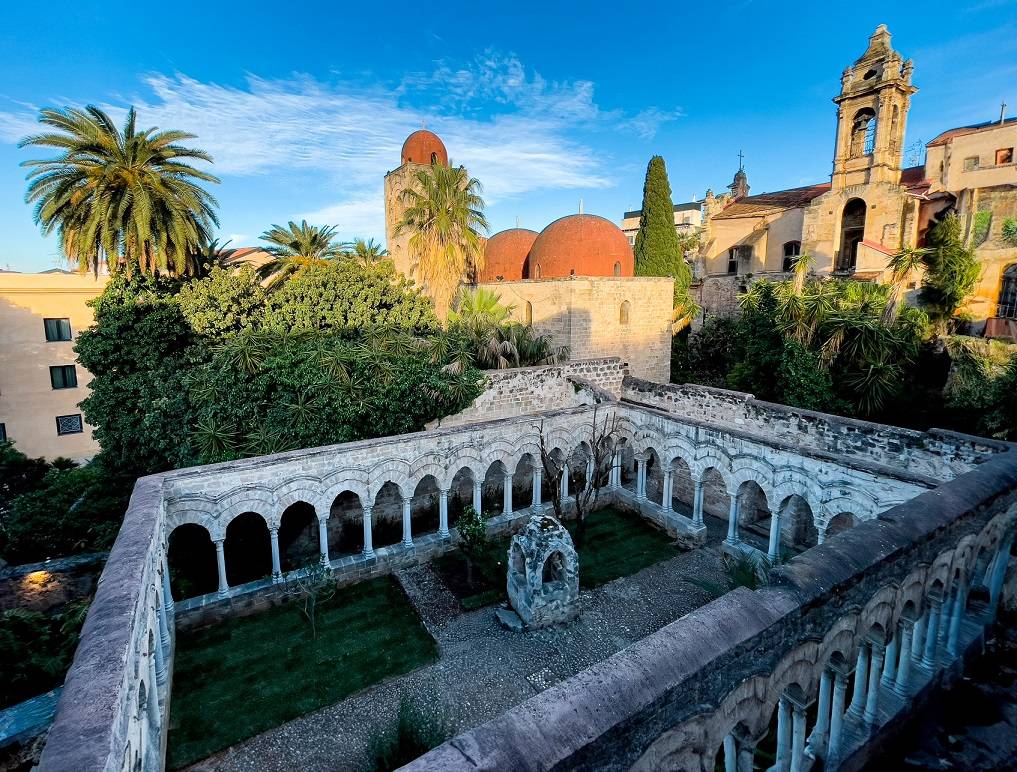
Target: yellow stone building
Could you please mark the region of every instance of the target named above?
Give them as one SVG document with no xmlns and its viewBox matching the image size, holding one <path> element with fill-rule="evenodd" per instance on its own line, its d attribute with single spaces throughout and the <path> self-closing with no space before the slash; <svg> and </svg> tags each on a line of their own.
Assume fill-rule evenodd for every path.
<svg viewBox="0 0 1017 772">
<path fill-rule="evenodd" d="M 748 196 L 747 178 L 741 168 L 725 196 L 706 195 L 702 245 L 696 272 L 700 283 L 700 301 L 708 313 L 732 311 L 739 290 L 750 276 L 788 272 L 794 257 L 805 252 L 813 258 L 817 273 L 873 281 L 886 281 L 888 260 L 904 246 L 922 246 L 926 232 L 936 217 L 951 209 L 960 216 L 969 243 L 984 267 L 976 292 L 965 308 L 980 329 L 988 325 L 990 335 L 1010 326 L 998 320 L 1017 318 L 1017 247 L 1002 238 L 1005 224 L 1017 217 L 1017 166 L 1014 162 L 1014 148 L 1017 144 L 1017 119 L 1006 119 L 947 130 L 928 144 L 925 165 L 904 167 L 904 138 L 911 97 L 919 90 L 912 84 L 913 64 L 893 49 L 889 30 L 881 24 L 870 38 L 865 53 L 842 73 L 840 93 L 833 98 L 838 111 L 831 182 Z"/>
<path fill-rule="evenodd" d="M 91 375 L 78 364 L 73 348 L 78 333 L 93 324 L 93 313 L 87 302 L 102 292 L 106 279 L 59 270 L 33 274 L 0 271 L 0 438 L 14 441 L 19 450 L 33 457 L 87 459 L 99 450 L 78 404 L 86 395 Z"/>
</svg>

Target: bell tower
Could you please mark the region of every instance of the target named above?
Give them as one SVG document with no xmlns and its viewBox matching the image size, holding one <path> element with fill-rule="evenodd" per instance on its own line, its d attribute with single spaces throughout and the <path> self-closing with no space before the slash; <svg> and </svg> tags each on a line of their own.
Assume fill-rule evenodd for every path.
<svg viewBox="0 0 1017 772">
<path fill-rule="evenodd" d="M 911 60 L 905 60 L 891 47 L 891 36 L 886 26 L 881 23 L 869 39 L 868 49 L 853 65 L 844 70 L 842 77 L 842 92 L 832 100 L 838 105 L 838 115 L 835 154 L 831 187 L 836 190 L 855 185 L 883 182 L 899 183 L 901 171 L 906 120 L 911 97 L 918 89 L 911 85 L 913 65 Z"/>
</svg>

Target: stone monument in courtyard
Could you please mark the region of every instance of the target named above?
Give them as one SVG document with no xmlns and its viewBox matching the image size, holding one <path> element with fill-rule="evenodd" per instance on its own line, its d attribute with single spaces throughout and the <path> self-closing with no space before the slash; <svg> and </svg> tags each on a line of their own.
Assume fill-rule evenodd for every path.
<svg viewBox="0 0 1017 772">
<path fill-rule="evenodd" d="M 579 615 L 578 588 L 578 557 L 569 533 L 555 518 L 548 515 L 539 515 L 531 518 L 525 527 L 512 538 L 508 556 L 507 589 L 510 605 L 526 628 L 537 628 L 570 621 Z"/>
</svg>

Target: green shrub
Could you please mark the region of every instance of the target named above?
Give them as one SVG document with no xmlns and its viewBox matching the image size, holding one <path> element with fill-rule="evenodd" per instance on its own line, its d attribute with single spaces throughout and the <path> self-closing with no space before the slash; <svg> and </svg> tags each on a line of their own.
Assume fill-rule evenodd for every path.
<svg viewBox="0 0 1017 772">
<path fill-rule="evenodd" d="M 181 289 L 177 297 L 184 318 L 196 334 L 215 340 L 222 340 L 245 330 L 260 329 L 264 318 L 266 297 L 258 276 L 253 267 L 243 266 L 238 268 L 213 267 L 207 277 L 187 283 Z"/>
<path fill-rule="evenodd" d="M 991 229 L 992 215 L 992 211 L 979 211 L 973 216 L 971 242 L 973 247 L 979 246 L 987 240 Z"/>
<path fill-rule="evenodd" d="M 1002 239 L 1007 245 L 1017 247 L 1017 218 L 1006 218 L 1003 223 L 1001 229 L 1001 235 Z"/>
<path fill-rule="evenodd" d="M 372 767 L 377 772 L 389 772 L 403 766 L 444 742 L 450 736 L 446 725 L 434 713 L 424 709 L 404 696 L 400 700 L 398 715 L 395 727 L 389 732 L 379 732 L 372 737 L 370 750 Z"/>
</svg>

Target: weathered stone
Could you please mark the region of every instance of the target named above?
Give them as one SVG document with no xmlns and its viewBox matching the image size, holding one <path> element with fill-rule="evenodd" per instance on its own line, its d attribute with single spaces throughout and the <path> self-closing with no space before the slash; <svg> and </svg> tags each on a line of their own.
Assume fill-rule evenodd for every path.
<svg viewBox="0 0 1017 772">
<path fill-rule="evenodd" d="M 507 589 L 510 604 L 527 628 L 538 628 L 570 621 L 579 614 L 578 558 L 569 533 L 555 518 L 547 514 L 532 517 L 522 531 L 513 537 L 508 553 Z"/>
</svg>

